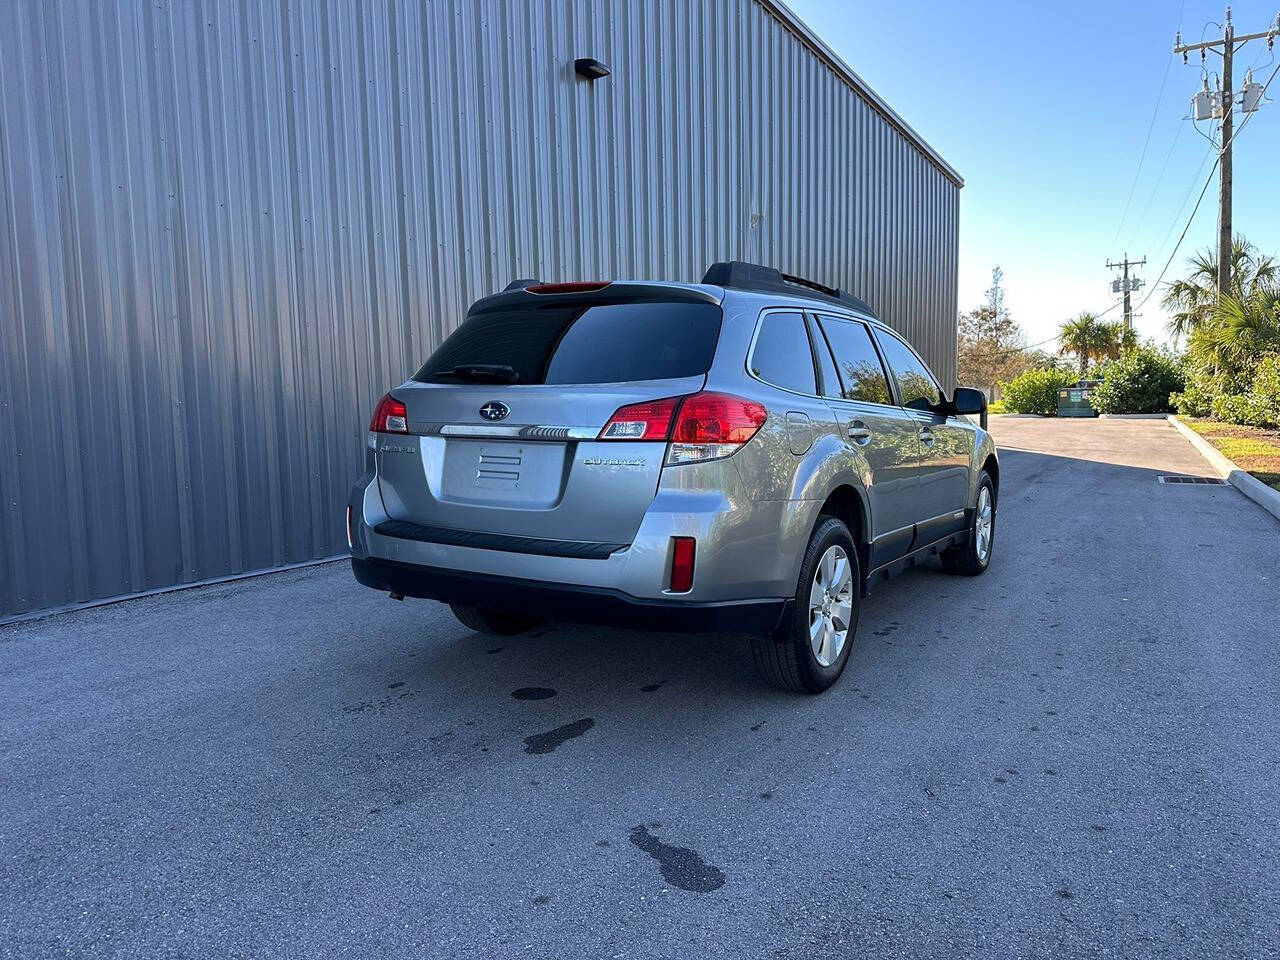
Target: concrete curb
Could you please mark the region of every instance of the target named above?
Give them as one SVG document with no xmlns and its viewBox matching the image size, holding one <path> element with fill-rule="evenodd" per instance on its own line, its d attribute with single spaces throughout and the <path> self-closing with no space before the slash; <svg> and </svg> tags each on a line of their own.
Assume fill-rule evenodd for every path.
<svg viewBox="0 0 1280 960">
<path fill-rule="evenodd" d="M 1280 520 L 1280 493 L 1240 468 L 1211 444 L 1171 414 L 1167 418 L 1168 422 L 1196 448 L 1222 477 L 1265 510 Z"/>
<path fill-rule="evenodd" d="M 1166 419 L 1169 415 L 1162 413 L 1152 413 L 1148 414 L 1100 414 L 1098 419 L 1148 420 L 1161 420 Z"/>
</svg>

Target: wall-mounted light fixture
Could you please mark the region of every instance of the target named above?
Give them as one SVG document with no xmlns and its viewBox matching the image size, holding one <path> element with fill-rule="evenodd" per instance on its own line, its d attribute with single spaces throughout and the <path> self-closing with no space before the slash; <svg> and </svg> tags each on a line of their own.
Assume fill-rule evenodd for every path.
<svg viewBox="0 0 1280 960">
<path fill-rule="evenodd" d="M 591 58 L 579 58 L 574 61 L 574 68 L 577 75 L 592 81 L 608 76 L 611 72 L 607 66 L 598 60 Z"/>
</svg>

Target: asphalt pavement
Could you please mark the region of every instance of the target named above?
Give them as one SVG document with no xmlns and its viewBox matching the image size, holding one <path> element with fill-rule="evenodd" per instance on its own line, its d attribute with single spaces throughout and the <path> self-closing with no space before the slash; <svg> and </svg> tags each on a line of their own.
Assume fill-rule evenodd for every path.
<svg viewBox="0 0 1280 960">
<path fill-rule="evenodd" d="M 1280 955 L 1280 573 L 1280 524 L 1229 486 L 1158 484 L 1158 473 L 1210 474 L 1193 449 L 1163 422 L 994 419 L 1003 472 L 993 567 L 975 580 L 923 568 L 880 586 L 866 602 L 847 674 L 829 694 L 809 699 L 774 691 L 756 678 L 746 644 L 734 636 L 679 636 L 553 625 L 513 638 L 478 637 L 433 602 L 393 601 L 357 585 L 343 563 L 201 588 L 0 628 L 0 957 L 1103 957 L 1263 957 Z"/>
</svg>

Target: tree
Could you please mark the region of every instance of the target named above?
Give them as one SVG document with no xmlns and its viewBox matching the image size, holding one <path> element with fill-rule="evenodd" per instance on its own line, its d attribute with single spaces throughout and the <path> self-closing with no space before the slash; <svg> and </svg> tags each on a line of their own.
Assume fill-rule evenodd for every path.
<svg viewBox="0 0 1280 960">
<path fill-rule="evenodd" d="M 1211 315 L 1197 330 L 1197 340 L 1211 351 L 1217 364 L 1224 367 L 1238 366 L 1241 362 L 1258 358 L 1267 353 L 1280 353 L 1280 289 L 1267 287 L 1257 287 L 1246 297 L 1224 297 L 1215 306 Z"/>
<path fill-rule="evenodd" d="M 1178 412 L 1195 416 L 1213 416 L 1241 423 L 1253 422 L 1261 408 L 1254 409 L 1254 403 L 1269 403 L 1269 388 L 1264 387 L 1257 393 L 1263 369 L 1275 371 L 1280 360 L 1280 291 L 1260 287 L 1248 298 L 1223 297 L 1207 319 L 1190 332 L 1183 364 L 1187 375 L 1187 384 L 1177 399 Z"/>
<path fill-rule="evenodd" d="M 988 311 L 998 320 L 1008 320 L 1008 312 L 1004 305 L 1005 295 L 1002 284 L 1003 276 L 1003 269 L 997 264 L 992 270 L 992 285 L 986 292 Z"/>
<path fill-rule="evenodd" d="M 958 318 L 958 374 L 960 382 L 990 391 L 998 382 L 1010 380 L 1034 365 L 1024 350 L 1025 337 L 1020 327 L 1011 317 L 1005 305 L 1002 270 L 997 265 L 992 272 L 992 286 L 986 292 L 986 302 Z"/>
<path fill-rule="evenodd" d="M 1061 354 L 1076 356 L 1081 378 L 1085 376 L 1091 362 L 1097 362 L 1119 356 L 1124 343 L 1132 339 L 1132 332 L 1125 332 L 1122 324 L 1103 322 L 1093 313 L 1083 312 L 1076 318 L 1065 322 L 1061 325 L 1058 337 Z"/>
<path fill-rule="evenodd" d="M 1175 311 L 1168 324 L 1169 331 L 1177 338 L 1184 338 L 1210 318 L 1218 299 L 1217 280 L 1217 257 L 1215 251 L 1205 250 L 1190 257 L 1187 262 L 1190 269 L 1188 275 L 1169 284 L 1162 301 L 1166 308 Z M 1238 234 L 1232 241 L 1231 266 L 1232 297 L 1241 301 L 1247 300 L 1259 289 L 1275 287 L 1280 278 L 1280 263 L 1273 256 L 1260 254 L 1257 247 Z"/>
</svg>

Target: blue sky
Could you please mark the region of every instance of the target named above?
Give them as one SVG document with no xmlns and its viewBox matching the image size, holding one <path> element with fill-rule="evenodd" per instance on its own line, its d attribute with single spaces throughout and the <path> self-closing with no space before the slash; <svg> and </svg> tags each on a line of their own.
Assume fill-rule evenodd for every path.
<svg viewBox="0 0 1280 960">
<path fill-rule="evenodd" d="M 1170 59 L 1175 31 L 1182 29 L 1184 41 L 1213 37 L 1226 8 L 1215 0 L 1054 4 L 1017 2 L 959 3 L 788 0 L 790 7 L 967 179 L 961 196 L 960 309 L 981 303 L 994 264 L 1004 268 L 1008 306 L 1032 342 L 1052 337 L 1060 321 L 1087 308 L 1096 312 L 1113 305 L 1107 259 L 1149 257 L 1142 278 L 1155 283 L 1211 169 L 1210 145 L 1185 116 L 1202 74 L 1196 54 L 1185 67 L 1180 56 Z M 1234 225 L 1265 250 L 1280 253 L 1280 195 L 1275 178 L 1280 156 L 1280 76 L 1267 92 L 1277 102 L 1261 108 L 1235 142 Z M 1216 175 L 1165 279 L 1175 277 L 1186 255 L 1216 242 L 1217 186 Z M 1280 41 L 1274 61 L 1264 41 L 1253 41 L 1236 54 L 1236 88 L 1250 63 L 1263 83 L 1280 61 Z M 1280 3 L 1233 3 L 1233 20 L 1238 34 L 1266 30 Z M 1157 293 L 1134 322 L 1141 336 L 1163 339 L 1165 318 Z M 1123 227 L 1121 222 L 1154 111 L 1150 140 Z M 1208 68 L 1220 70 L 1220 59 L 1210 54 Z"/>
</svg>

